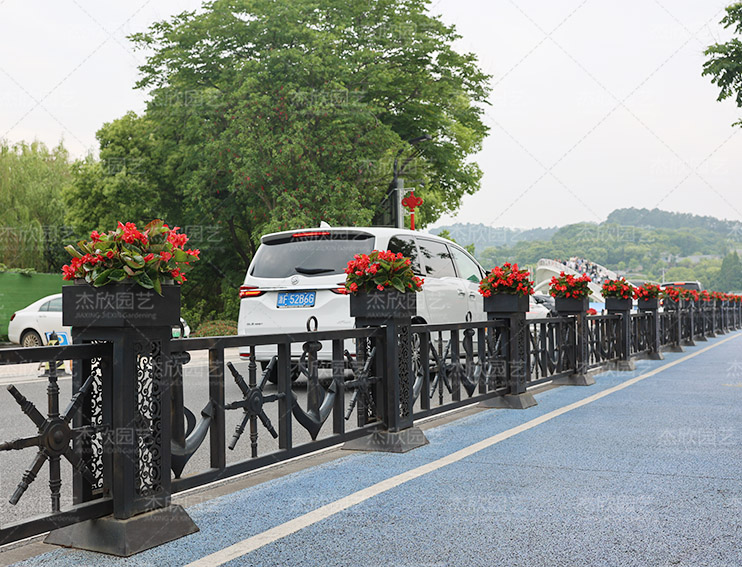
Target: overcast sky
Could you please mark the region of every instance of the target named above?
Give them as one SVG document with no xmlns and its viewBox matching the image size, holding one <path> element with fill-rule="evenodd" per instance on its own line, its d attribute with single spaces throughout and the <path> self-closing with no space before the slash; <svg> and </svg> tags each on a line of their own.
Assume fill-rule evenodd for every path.
<svg viewBox="0 0 742 567">
<path fill-rule="evenodd" d="M 484 70 L 493 76 L 493 90 L 485 118 L 492 131 L 476 159 L 484 171 L 481 192 L 466 198 L 457 216 L 441 220 L 523 228 L 602 220 L 613 208 L 634 206 L 710 215 L 741 221 L 742 137 L 731 125 L 742 113 L 731 101 L 716 102 L 717 90 L 701 73 L 705 46 L 728 37 L 718 24 L 728 0 L 624 0 L 433 0 L 431 11 L 456 26 L 463 37 L 457 48 L 476 53 Z M 183 10 L 199 7 L 198 0 L 149 0 L 105 2 L 86 0 L 0 0 L 0 137 L 12 142 L 37 139 L 53 146 L 62 139 L 75 157 L 96 149 L 94 134 L 102 124 L 130 110 L 143 111 L 145 94 L 132 88 L 144 56 L 132 50 L 126 36 Z"/>
</svg>

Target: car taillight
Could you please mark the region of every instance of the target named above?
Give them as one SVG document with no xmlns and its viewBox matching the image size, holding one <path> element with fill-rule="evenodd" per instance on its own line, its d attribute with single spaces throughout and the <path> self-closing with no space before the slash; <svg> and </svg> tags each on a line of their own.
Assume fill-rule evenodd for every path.
<svg viewBox="0 0 742 567">
<path fill-rule="evenodd" d="M 10 319 L 10 321 L 13 321 L 16 315 L 16 313 L 13 313 Z"/>
<path fill-rule="evenodd" d="M 344 287 L 332 288 L 331 290 L 333 293 L 338 294 L 347 295 L 350 293 L 348 289 L 343 286 Z"/>
<path fill-rule="evenodd" d="M 325 236 L 329 236 L 331 233 L 328 231 L 308 231 L 304 232 L 294 233 L 291 238 L 315 238 Z"/>
<path fill-rule="evenodd" d="M 261 290 L 254 286 L 244 286 L 244 285 L 239 288 L 239 298 L 255 297 L 259 296 L 265 293 L 265 290 Z"/>
</svg>

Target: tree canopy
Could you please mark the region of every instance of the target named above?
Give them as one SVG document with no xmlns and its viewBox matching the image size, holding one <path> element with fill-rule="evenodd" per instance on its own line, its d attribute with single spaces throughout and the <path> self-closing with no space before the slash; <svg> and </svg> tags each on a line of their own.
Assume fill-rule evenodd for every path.
<svg viewBox="0 0 742 567">
<path fill-rule="evenodd" d="M 742 42 L 739 37 L 733 37 L 728 42 L 716 43 L 708 47 L 704 53 L 710 58 L 704 63 L 702 75 L 711 76 L 711 81 L 718 86 L 720 90 L 717 100 L 721 101 L 733 97 L 738 107 L 742 107 Z M 738 2 L 726 7 L 726 14 L 720 23 L 727 29 L 732 28 L 736 36 L 742 35 L 742 2 Z M 735 124 L 742 125 L 742 119 Z"/>
<path fill-rule="evenodd" d="M 130 113 L 103 126 L 99 132 L 100 161 L 89 158 L 74 165 L 74 186 L 65 193 L 70 218 L 79 229 L 108 228 L 117 220 L 147 221 L 157 216 L 180 226 L 219 227 L 220 246 L 202 254 L 202 285 L 215 285 L 214 274 L 240 282 L 262 234 L 283 229 L 317 226 L 322 220 L 336 226 L 370 224 L 388 190 L 395 158 L 399 158 L 401 177 L 426 200 L 415 219 L 422 226 L 459 207 L 462 197 L 478 190 L 482 171 L 470 157 L 479 150 L 488 130 L 481 118 L 489 91 L 488 78 L 479 68 L 474 55 L 455 51 L 456 30 L 426 12 L 430 0 L 291 0 L 213 0 L 195 12 L 184 12 L 130 38 L 148 56 L 136 86 L 149 92 L 148 106 L 142 115 Z M 412 146 L 408 141 L 426 135 L 432 138 Z"/>
<path fill-rule="evenodd" d="M 61 243 L 72 236 L 72 229 L 65 226 L 61 196 L 63 187 L 70 181 L 68 152 L 61 143 L 51 150 L 41 142 L 10 144 L 0 141 L 0 232 L 0 263 L 10 268 L 31 268 L 41 272 L 58 270 L 66 257 Z"/>
</svg>

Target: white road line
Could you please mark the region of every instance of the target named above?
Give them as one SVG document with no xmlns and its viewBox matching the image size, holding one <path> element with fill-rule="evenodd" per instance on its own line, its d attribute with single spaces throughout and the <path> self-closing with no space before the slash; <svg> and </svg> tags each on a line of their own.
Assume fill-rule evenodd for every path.
<svg viewBox="0 0 742 567">
<path fill-rule="evenodd" d="M 461 460 L 518 434 L 536 427 L 573 410 L 584 406 L 628 387 L 708 351 L 742 335 L 738 333 L 649 372 L 628 380 L 623 383 L 543 415 L 539 417 L 429 463 L 380 482 L 263 532 L 246 539 L 191 563 L 186 567 L 217 567 L 285 537 L 371 498 L 424 475 Z"/>
</svg>

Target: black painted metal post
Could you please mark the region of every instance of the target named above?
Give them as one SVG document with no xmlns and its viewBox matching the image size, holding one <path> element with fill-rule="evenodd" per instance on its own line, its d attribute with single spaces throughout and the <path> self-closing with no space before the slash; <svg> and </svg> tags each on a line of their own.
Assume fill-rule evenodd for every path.
<svg viewBox="0 0 742 567">
<path fill-rule="evenodd" d="M 682 319 L 685 323 L 685 330 L 686 336 L 682 343 L 685 346 L 695 346 L 694 336 L 695 338 L 695 329 L 694 325 L 695 319 L 695 302 L 692 300 L 681 300 L 681 310 L 684 315 Z"/>
<path fill-rule="evenodd" d="M 684 352 L 684 349 L 682 345 L 683 340 L 682 325 L 682 313 L 680 301 L 676 302 L 669 299 L 665 301 L 665 310 L 670 312 L 671 316 L 671 330 L 670 335 L 672 339 L 671 343 L 664 348 L 671 352 Z"/>
<path fill-rule="evenodd" d="M 620 315 L 621 318 L 619 326 L 620 330 L 619 337 L 613 337 L 618 343 L 618 360 L 614 367 L 616 370 L 625 371 L 632 371 L 636 368 L 631 356 L 631 311 L 632 303 L 631 299 L 607 298 L 606 302 L 607 310 L 609 315 Z"/>
<path fill-rule="evenodd" d="M 573 356 L 574 364 L 574 373 L 568 376 L 554 380 L 555 384 L 587 386 L 595 384 L 595 380 L 589 373 L 589 344 L 587 311 L 589 304 L 588 298 L 578 300 L 574 299 L 556 298 L 556 307 L 560 316 L 565 315 L 574 315 L 574 322 L 571 326 L 574 334 Z"/>
<path fill-rule="evenodd" d="M 507 354 L 506 377 L 508 388 L 508 393 L 501 397 L 491 398 L 480 403 L 479 407 L 498 408 L 526 409 L 537 404 L 533 395 L 527 392 L 527 383 L 530 376 L 530 328 L 526 319 L 526 313 L 529 308 L 529 297 L 509 294 L 500 294 L 484 298 L 484 307 L 489 321 L 502 321 L 506 322 Z"/>
<path fill-rule="evenodd" d="M 113 515 L 96 520 L 78 523 L 51 532 L 45 541 L 54 544 L 91 550 L 122 556 L 128 556 L 197 531 L 197 527 L 182 507 L 171 504 L 171 386 L 173 366 L 170 361 L 170 343 L 173 325 L 179 323 L 180 289 L 174 286 L 163 286 L 163 296 L 128 283 L 97 288 L 84 284 L 63 287 L 63 323 L 72 327 L 73 342 L 83 343 L 104 341 L 112 344 L 112 366 L 109 381 L 103 382 L 100 403 L 110 410 L 103 450 L 109 456 L 103 460 L 104 484 L 113 499 Z"/>
<path fill-rule="evenodd" d="M 699 331 L 696 336 L 697 340 L 704 342 L 707 341 L 706 319 L 707 319 L 706 302 L 700 299 L 695 302 L 696 312 L 696 326 Z"/>
<path fill-rule="evenodd" d="M 422 431 L 414 425 L 412 416 L 414 401 L 413 392 L 414 380 L 412 362 L 411 318 L 416 312 L 416 293 L 400 293 L 393 290 L 377 293 L 361 293 L 351 296 L 350 313 L 356 320 L 356 327 L 384 327 L 383 353 L 377 352 L 378 362 L 377 367 L 382 373 L 379 391 L 381 395 L 376 403 L 384 428 L 368 436 L 345 443 L 344 449 L 395 452 L 405 452 L 428 443 Z"/>
<path fill-rule="evenodd" d="M 649 317 L 649 347 L 648 358 L 652 360 L 663 360 L 664 358 L 660 351 L 661 347 L 661 334 L 658 305 L 658 301 L 656 300 L 649 302 L 644 302 L 640 301 L 638 305 L 640 312 L 647 314 Z"/>
</svg>

